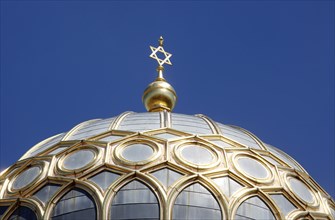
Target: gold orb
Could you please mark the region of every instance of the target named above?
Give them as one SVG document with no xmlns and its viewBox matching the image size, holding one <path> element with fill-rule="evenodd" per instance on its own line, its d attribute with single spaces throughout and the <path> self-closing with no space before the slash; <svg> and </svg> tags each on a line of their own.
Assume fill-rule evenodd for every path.
<svg viewBox="0 0 335 220">
<path fill-rule="evenodd" d="M 148 112 L 156 112 L 165 110 L 170 111 L 174 108 L 177 98 L 176 93 L 173 87 L 167 82 L 166 82 L 164 78 L 157 78 L 154 82 L 150 83 L 144 92 L 143 97 L 142 95 L 142 100 Z"/>
</svg>

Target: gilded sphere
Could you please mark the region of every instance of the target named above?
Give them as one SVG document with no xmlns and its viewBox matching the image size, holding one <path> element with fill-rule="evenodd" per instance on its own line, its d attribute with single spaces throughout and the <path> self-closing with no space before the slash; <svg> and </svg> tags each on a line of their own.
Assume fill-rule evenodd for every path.
<svg viewBox="0 0 335 220">
<path fill-rule="evenodd" d="M 173 87 L 167 82 L 162 78 L 157 78 L 154 82 L 150 83 L 144 92 L 143 97 L 142 95 L 142 100 L 147 110 L 147 111 L 151 112 L 164 111 L 162 110 L 172 111 L 175 105 L 177 98 L 176 93 Z"/>
</svg>

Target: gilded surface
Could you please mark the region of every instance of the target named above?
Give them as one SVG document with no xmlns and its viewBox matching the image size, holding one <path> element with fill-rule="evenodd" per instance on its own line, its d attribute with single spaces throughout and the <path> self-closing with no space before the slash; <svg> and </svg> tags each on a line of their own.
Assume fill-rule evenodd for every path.
<svg viewBox="0 0 335 220">
<path fill-rule="evenodd" d="M 163 65 L 165 64 L 172 65 L 170 58 L 172 55 L 164 50 L 163 45 L 163 39 L 161 36 L 159 40 L 159 45 L 157 48 L 150 46 L 151 52 L 150 57 L 156 60 L 159 66 L 157 68 L 158 76 L 155 81 L 148 85 L 148 86 L 144 92 L 142 99 L 146 109 L 150 112 L 157 112 L 166 110 L 171 112 L 175 105 L 177 98 L 176 93 L 173 87 L 164 79 L 163 74 L 164 69 Z M 156 53 L 160 53 L 164 55 L 164 57 L 162 60 Z"/>
<path fill-rule="evenodd" d="M 205 121 L 212 130 L 210 134 L 194 134 L 179 130 L 173 129 L 174 113 L 162 112 L 156 116 L 160 118 L 160 128 L 136 132 L 117 130 L 118 126 L 128 117 L 137 114 L 128 112 L 117 117 L 107 125 L 108 131 L 94 134 L 82 140 L 66 141 L 67 135 L 61 140 L 33 157 L 20 160 L 5 171 L 0 177 L 0 206 L 10 206 L 3 216 L 6 220 L 14 211 L 19 204 L 35 210 L 39 219 L 49 219 L 56 204 L 65 194 L 75 187 L 82 189 L 91 194 L 96 205 L 98 219 L 108 219 L 110 215 L 112 202 L 117 192 L 125 185 L 135 179 L 146 185 L 156 195 L 160 209 L 160 219 L 171 219 L 173 215 L 173 208 L 178 195 L 191 184 L 199 183 L 209 191 L 216 199 L 219 205 L 223 219 L 234 219 L 239 206 L 247 199 L 256 196 L 266 204 L 276 219 L 334 219 L 331 214 L 335 207 L 333 199 L 302 169 L 298 170 L 268 150 L 267 145 L 257 139 L 260 149 L 251 148 L 237 139 L 228 137 L 218 129 L 218 125 L 206 116 L 201 115 L 192 117 Z M 63 165 L 64 159 L 76 152 L 89 149 L 95 155 L 92 161 L 79 169 L 73 170 L 65 169 Z M 152 150 L 152 155 L 143 161 L 128 161 L 121 155 L 126 147 L 137 143 L 149 146 Z M 186 146 L 197 146 L 207 150 L 212 158 L 208 164 L 186 161 L 182 152 Z M 33 166 L 39 166 L 42 170 L 35 180 L 19 190 L 12 190 L 13 181 L 23 172 Z M 243 166 L 238 162 L 239 158 L 250 158 L 263 166 L 267 173 L 266 177 L 258 178 L 247 172 Z M 104 190 L 89 179 L 104 170 L 121 175 Z M 180 174 L 177 180 L 167 187 L 152 174 L 164 167 Z M 55 193 L 45 204 L 33 195 L 48 183 L 59 184 L 60 188 Z M 304 201 L 290 184 L 292 177 L 305 185 L 313 199 L 313 202 Z M 224 189 L 213 180 L 224 177 L 228 177 L 240 185 L 231 195 L 227 195 Z M 295 208 L 285 215 L 271 195 L 283 195 Z M 251 133 L 234 127 L 235 130 L 256 140 Z M 71 130 L 68 134 L 76 132 L 89 124 L 84 123 Z M 55 150 L 61 147 L 65 148 L 56 154 L 49 154 Z M 108 137 L 113 141 L 102 141 Z M 296 167 L 301 166 L 292 160 Z M 40 144 L 31 150 L 36 150 Z"/>
</svg>

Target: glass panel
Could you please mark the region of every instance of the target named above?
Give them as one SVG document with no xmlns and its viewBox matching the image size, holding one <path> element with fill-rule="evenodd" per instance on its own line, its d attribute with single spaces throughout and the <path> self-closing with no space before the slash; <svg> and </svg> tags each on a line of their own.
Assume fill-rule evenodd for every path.
<svg viewBox="0 0 335 220">
<path fill-rule="evenodd" d="M 110 136 L 105 137 L 99 140 L 99 141 L 110 142 L 117 140 L 123 137 L 123 136 L 110 135 Z"/>
<path fill-rule="evenodd" d="M 274 194 L 269 196 L 271 196 L 271 197 L 276 203 L 280 209 L 281 212 L 286 216 L 292 211 L 297 208 L 285 197 L 286 196 Z"/>
<path fill-rule="evenodd" d="M 332 217 L 335 219 L 335 209 L 331 207 L 330 208 Z"/>
<path fill-rule="evenodd" d="M 305 202 L 312 203 L 314 202 L 314 197 L 306 185 L 301 181 L 295 178 L 289 178 L 288 182 L 289 182 L 290 185 L 293 192 L 294 193 L 299 197 L 305 201 Z"/>
<path fill-rule="evenodd" d="M 51 219 L 56 220 L 70 220 L 79 219 L 77 220 L 84 219 L 96 219 L 96 207 L 94 201 L 90 195 L 88 193 L 81 189 L 75 188 L 62 197 L 58 202 L 54 208 Z"/>
<path fill-rule="evenodd" d="M 28 155 L 25 158 L 31 157 L 36 155 L 41 152 L 49 148 L 50 147 L 51 147 L 61 141 L 63 137 L 64 137 L 66 133 L 62 133 L 48 139 L 45 143 L 40 145 L 41 146 L 38 146 L 39 144 L 37 146 L 39 147 L 33 151 Z"/>
<path fill-rule="evenodd" d="M 213 160 L 214 159 L 210 151 L 207 149 L 203 147 L 197 146 L 185 146 L 187 147 L 183 147 L 182 150 L 181 154 L 183 158 L 189 162 L 194 163 L 192 164 L 203 165 L 210 164 Z"/>
<path fill-rule="evenodd" d="M 9 206 L 0 206 L 0 219 L 1 219 L 4 213 L 5 213 Z"/>
<path fill-rule="evenodd" d="M 28 185 L 35 180 L 39 176 L 41 172 L 41 168 L 36 166 L 35 167 L 31 167 L 23 172 L 17 176 L 13 183 L 12 188 L 18 190 L 16 189 L 20 189 Z"/>
<path fill-rule="evenodd" d="M 159 133 L 161 134 L 156 134 L 153 136 L 164 139 L 169 139 L 179 137 L 181 137 L 170 133 Z"/>
<path fill-rule="evenodd" d="M 244 157 L 242 158 L 238 158 L 237 162 L 242 171 L 251 176 L 257 178 L 265 178 L 269 175 L 268 171 L 261 163 L 256 160 L 251 158 Z"/>
<path fill-rule="evenodd" d="M 279 166 L 277 165 L 282 165 L 280 164 L 275 160 L 271 157 L 263 155 L 262 154 L 263 159 L 264 157 L 265 159 L 273 164 Z"/>
<path fill-rule="evenodd" d="M 200 118 L 195 116 L 185 115 L 181 114 L 171 113 L 171 120 L 172 128 L 180 131 L 187 132 L 193 134 L 213 134 L 213 133 L 209 126 L 204 120 Z"/>
<path fill-rule="evenodd" d="M 228 197 L 229 197 L 237 191 L 242 188 L 243 188 L 243 186 L 234 180 L 228 177 L 219 177 L 221 178 L 216 178 L 212 180 L 220 187 L 220 188 L 224 194 Z"/>
<path fill-rule="evenodd" d="M 126 147 L 125 148 L 122 152 L 122 156 L 127 160 L 134 162 L 137 162 L 146 160 L 150 158 L 153 154 L 153 150 L 149 145 L 143 144 L 133 144 Z"/>
<path fill-rule="evenodd" d="M 178 196 L 175 202 L 173 209 L 173 219 L 189 219 L 195 220 L 200 219 L 198 220 L 209 219 L 221 219 L 221 211 L 219 206 L 216 200 L 213 196 L 208 190 L 198 183 L 196 183 L 184 189 Z"/>
<path fill-rule="evenodd" d="M 140 131 L 151 130 L 160 128 L 160 116 L 158 112 L 147 112 L 145 113 L 133 113 L 125 117 L 121 122 L 117 130 L 121 130 L 134 131 L 136 132 Z"/>
<path fill-rule="evenodd" d="M 180 178 L 183 176 L 183 175 L 170 169 L 166 168 L 159 170 L 152 173 L 153 176 L 155 177 L 167 188 Z"/>
<path fill-rule="evenodd" d="M 228 137 L 227 138 L 236 142 L 244 145 L 248 147 L 257 149 L 261 149 L 261 147 L 259 145 L 252 137 L 240 130 L 229 126 L 218 123 L 217 123 L 224 137 Z"/>
<path fill-rule="evenodd" d="M 233 146 L 221 140 L 210 140 L 210 142 L 214 143 L 214 144 L 219 146 L 223 148 L 229 148 L 233 147 Z"/>
<path fill-rule="evenodd" d="M 111 211 L 110 215 L 112 220 L 131 219 L 159 219 L 159 207 L 157 199 L 153 192 L 150 189 L 140 182 L 136 180 L 134 180 L 119 190 L 115 196 L 113 200 Z"/>
<path fill-rule="evenodd" d="M 42 202 L 45 204 L 46 204 L 49 200 L 55 193 L 55 192 L 59 189 L 60 185 L 54 184 L 48 184 L 45 186 L 33 195 L 33 196 L 37 198 Z"/>
<path fill-rule="evenodd" d="M 79 150 L 69 155 L 64 159 L 63 164 L 64 168 L 71 170 L 79 169 L 84 167 L 90 163 L 92 161 L 93 161 L 95 155 L 93 151 L 89 150 Z"/>
<path fill-rule="evenodd" d="M 256 197 L 251 197 L 242 203 L 238 208 L 234 219 L 237 220 L 243 219 L 244 220 L 248 219 L 249 220 L 257 220 L 262 219 L 271 220 L 275 220 L 275 218 L 273 214 L 269 208 L 260 198 Z"/>
<path fill-rule="evenodd" d="M 68 137 L 67 140 L 79 140 L 86 139 L 90 137 L 95 136 L 102 133 L 107 132 L 110 126 L 113 122 L 116 119 L 114 118 L 110 118 L 106 119 L 102 119 L 104 120 L 98 119 L 100 120 L 95 120 L 84 125 L 80 127 L 71 134 L 72 135 Z"/>
<path fill-rule="evenodd" d="M 104 171 L 88 179 L 94 182 L 98 185 L 105 191 L 120 175 L 118 174 L 113 173 L 108 171 Z"/>
<path fill-rule="evenodd" d="M 21 206 L 19 206 L 12 214 L 8 219 L 11 220 L 37 220 L 37 218 L 35 214 L 32 210 L 27 207 Z"/>
<path fill-rule="evenodd" d="M 68 148 L 69 147 L 60 147 L 50 152 L 48 155 L 54 155 Z"/>
<path fill-rule="evenodd" d="M 266 145 L 267 149 L 273 154 L 280 159 L 293 168 L 297 169 L 298 170 L 302 171 L 300 167 L 294 162 L 292 161 L 288 155 L 276 148 L 267 144 Z"/>
<path fill-rule="evenodd" d="M 6 176 L 8 177 L 13 174 L 19 169 L 17 168 L 15 168 L 11 170 Z"/>
</svg>

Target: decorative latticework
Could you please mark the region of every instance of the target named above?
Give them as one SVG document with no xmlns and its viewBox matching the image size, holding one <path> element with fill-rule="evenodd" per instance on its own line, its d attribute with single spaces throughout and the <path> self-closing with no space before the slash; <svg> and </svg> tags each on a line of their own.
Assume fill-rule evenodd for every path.
<svg viewBox="0 0 335 220">
<path fill-rule="evenodd" d="M 311 219 L 335 219 L 335 204 L 333 199 L 319 186 L 297 162 L 280 150 L 264 143 L 252 133 L 240 128 L 217 123 L 203 115 L 190 116 L 163 111 L 159 112 L 137 113 L 127 112 L 113 118 L 92 120 L 80 124 L 68 132 L 60 134 L 45 140 L 33 147 L 18 161 L 2 173 L 0 179 L 0 218 L 7 219 L 94 219 Z"/>
</svg>

